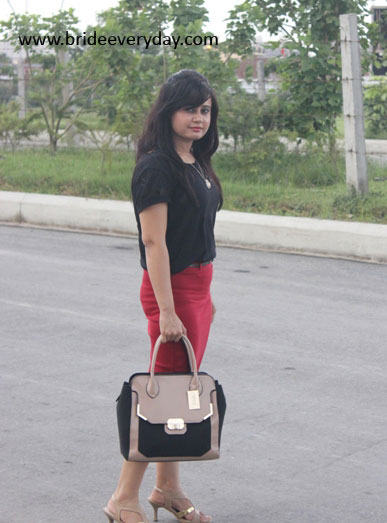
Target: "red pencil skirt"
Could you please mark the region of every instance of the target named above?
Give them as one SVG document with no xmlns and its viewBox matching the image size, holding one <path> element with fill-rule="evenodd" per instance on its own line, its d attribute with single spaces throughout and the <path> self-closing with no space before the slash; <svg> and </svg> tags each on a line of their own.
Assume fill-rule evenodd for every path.
<svg viewBox="0 0 387 523">
<path fill-rule="evenodd" d="M 210 289 L 213 273 L 213 263 L 198 267 L 189 267 L 180 272 L 171 275 L 171 281 L 175 310 L 177 315 L 187 330 L 187 336 L 193 346 L 199 370 L 208 340 L 212 315 L 212 301 Z M 151 341 L 150 362 L 152 359 L 155 344 L 160 334 L 159 320 L 160 314 L 156 298 L 151 283 L 148 273 L 144 268 L 140 292 L 140 299 L 145 315 L 148 320 L 148 333 Z M 180 339 L 179 342 L 173 342 L 161 343 L 156 361 L 155 372 L 185 372 L 190 370 L 184 342 Z"/>
</svg>

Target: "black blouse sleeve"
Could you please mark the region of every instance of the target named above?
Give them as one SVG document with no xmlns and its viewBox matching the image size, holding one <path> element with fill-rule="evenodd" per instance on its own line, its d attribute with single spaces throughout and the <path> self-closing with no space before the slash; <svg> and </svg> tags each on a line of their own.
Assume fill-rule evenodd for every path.
<svg viewBox="0 0 387 523">
<path fill-rule="evenodd" d="M 150 206 L 158 203 L 171 201 L 173 186 L 171 175 L 160 169 L 151 168 L 147 168 L 139 172 L 134 174 L 133 178 L 132 191 L 133 204 L 138 213 Z"/>
</svg>

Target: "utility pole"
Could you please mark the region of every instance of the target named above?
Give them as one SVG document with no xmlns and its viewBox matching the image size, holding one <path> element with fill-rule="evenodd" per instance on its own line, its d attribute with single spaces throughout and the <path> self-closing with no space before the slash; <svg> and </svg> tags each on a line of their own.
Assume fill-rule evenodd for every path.
<svg viewBox="0 0 387 523">
<path fill-rule="evenodd" d="M 260 101 L 264 101 L 266 93 L 265 90 L 265 84 L 264 63 L 264 58 L 262 53 L 258 53 L 256 68 L 257 66 L 258 93 L 258 97 Z"/>
<path fill-rule="evenodd" d="M 25 86 L 25 67 L 24 60 L 22 57 L 22 52 L 19 52 L 17 59 L 17 65 L 18 85 L 17 90 L 18 88 L 18 93 L 17 100 L 20 106 L 19 109 L 19 118 L 24 118 L 26 114 Z"/>
<path fill-rule="evenodd" d="M 264 49 L 260 41 L 257 40 L 254 46 L 255 47 L 254 52 L 252 57 L 253 63 L 253 76 L 256 83 L 258 99 L 261 101 L 264 101 L 266 95 L 265 88 L 265 82 L 264 59 Z"/>
<path fill-rule="evenodd" d="M 368 193 L 368 179 L 365 144 L 364 121 L 362 87 L 362 75 L 360 57 L 360 45 L 357 27 L 357 14 L 344 14 L 340 16 L 342 71 L 343 105 L 345 144 L 346 170 L 346 178 L 348 189 L 354 188 L 357 194 L 364 194 Z"/>
<path fill-rule="evenodd" d="M 73 84 L 70 80 L 69 82 L 65 84 L 62 88 L 62 98 L 63 104 L 67 103 L 70 97 L 73 90 Z M 69 51 L 64 49 L 59 49 L 58 56 L 59 63 L 63 66 L 67 65 L 70 59 Z M 66 134 L 66 142 L 68 146 L 75 146 L 75 129 L 72 125 Z M 70 114 L 75 112 L 74 106 L 70 106 L 68 110 Z"/>
</svg>

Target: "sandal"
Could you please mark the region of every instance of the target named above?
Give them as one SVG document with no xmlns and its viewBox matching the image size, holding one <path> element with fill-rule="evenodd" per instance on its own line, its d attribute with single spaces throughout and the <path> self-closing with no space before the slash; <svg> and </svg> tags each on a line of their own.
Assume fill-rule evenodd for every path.
<svg viewBox="0 0 387 523">
<path fill-rule="evenodd" d="M 112 514 L 107 507 L 102 508 L 104 513 L 107 517 L 110 523 L 117 522 L 122 523 L 121 512 L 124 510 L 139 514 L 143 520 L 139 523 L 149 523 L 149 522 L 143 510 L 139 504 L 131 504 L 127 506 L 121 505 L 115 498 L 112 494 L 112 500 L 115 506 L 115 515 Z"/>
<path fill-rule="evenodd" d="M 149 503 L 151 504 L 154 510 L 154 521 L 158 521 L 157 517 L 157 513 L 159 508 L 163 508 L 169 511 L 176 517 L 178 521 L 182 522 L 197 523 L 201 523 L 200 512 L 192 506 L 187 509 L 180 511 L 172 505 L 173 500 L 182 499 L 187 499 L 187 496 L 181 491 L 167 491 L 159 488 L 155 486 L 154 489 L 161 493 L 164 497 L 164 504 L 157 503 L 148 498 Z M 192 513 L 193 511 L 194 513 L 192 520 L 188 520 L 185 516 Z M 210 523 L 213 519 L 209 519 L 206 523 Z"/>
</svg>

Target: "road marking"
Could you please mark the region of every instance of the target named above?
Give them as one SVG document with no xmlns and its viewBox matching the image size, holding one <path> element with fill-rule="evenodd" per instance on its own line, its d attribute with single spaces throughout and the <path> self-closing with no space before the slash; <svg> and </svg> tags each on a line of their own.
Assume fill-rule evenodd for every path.
<svg viewBox="0 0 387 523">
<path fill-rule="evenodd" d="M 117 318 L 119 317 L 110 318 L 106 316 L 84 313 L 84 312 L 67 309 L 56 307 L 44 306 L 34 303 L 22 302 L 4 299 L 0 298 L 0 302 L 9 305 L 19 307 L 23 307 L 28 309 L 39 310 L 56 314 L 60 313 L 67 314 L 91 320 L 108 322 L 118 324 L 128 325 L 133 324 L 138 323 L 128 318 L 122 319 Z"/>
</svg>

